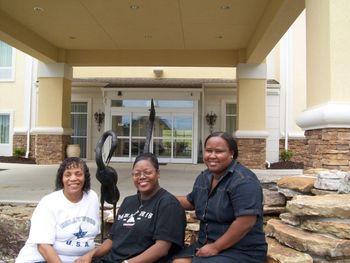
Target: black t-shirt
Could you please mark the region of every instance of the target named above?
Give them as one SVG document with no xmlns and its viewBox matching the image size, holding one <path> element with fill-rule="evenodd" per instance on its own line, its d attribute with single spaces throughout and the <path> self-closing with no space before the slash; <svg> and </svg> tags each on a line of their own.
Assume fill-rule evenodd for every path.
<svg viewBox="0 0 350 263">
<path fill-rule="evenodd" d="M 118 262 L 135 256 L 141 253 L 154 244 L 156 240 L 164 240 L 172 242 L 172 246 L 169 253 L 171 253 L 179 248 L 183 247 L 184 235 L 186 223 L 185 213 L 179 202 L 172 194 L 161 188 L 151 199 L 141 201 L 139 194 L 131 196 L 125 198 L 118 211 L 116 219 L 111 229 L 109 238 L 113 241 L 112 249 L 108 254 L 103 257 L 106 262 Z"/>
</svg>

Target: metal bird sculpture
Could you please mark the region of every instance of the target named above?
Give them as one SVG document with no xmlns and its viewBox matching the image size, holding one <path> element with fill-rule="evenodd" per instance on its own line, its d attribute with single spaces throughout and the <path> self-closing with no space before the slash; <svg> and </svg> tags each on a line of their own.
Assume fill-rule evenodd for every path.
<svg viewBox="0 0 350 263">
<path fill-rule="evenodd" d="M 104 236 L 104 202 L 106 202 L 113 205 L 113 219 L 115 219 L 116 211 L 116 205 L 120 197 L 120 193 L 117 186 L 118 176 L 116 170 L 108 165 L 117 147 L 117 136 L 111 129 L 103 133 L 95 148 L 97 169 L 96 174 L 96 178 L 101 184 L 101 196 L 100 200 L 101 204 L 101 242 L 103 242 Z M 111 146 L 105 163 L 103 160 L 103 148 L 104 144 L 108 137 L 111 137 Z"/>
<path fill-rule="evenodd" d="M 152 136 L 153 129 L 155 118 L 156 113 L 155 111 L 153 99 L 151 99 L 151 107 L 149 110 L 150 112 L 148 124 L 146 138 L 144 146 L 144 148 L 143 152 L 145 153 L 150 152 L 150 144 Z"/>
</svg>

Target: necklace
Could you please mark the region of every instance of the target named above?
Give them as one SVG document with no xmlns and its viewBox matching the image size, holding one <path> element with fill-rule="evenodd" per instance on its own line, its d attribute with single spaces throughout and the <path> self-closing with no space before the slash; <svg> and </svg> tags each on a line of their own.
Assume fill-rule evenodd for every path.
<svg viewBox="0 0 350 263">
<path fill-rule="evenodd" d="M 213 174 L 213 177 L 217 180 L 219 180 L 222 176 L 222 174 Z"/>
</svg>

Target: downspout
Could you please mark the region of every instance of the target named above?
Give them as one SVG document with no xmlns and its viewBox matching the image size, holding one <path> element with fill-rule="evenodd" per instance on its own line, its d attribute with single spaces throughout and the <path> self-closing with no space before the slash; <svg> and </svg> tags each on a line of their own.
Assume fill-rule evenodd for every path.
<svg viewBox="0 0 350 263">
<path fill-rule="evenodd" d="M 290 33 L 287 31 L 284 37 L 284 42 L 283 40 L 284 46 L 284 50 L 282 51 L 284 54 L 284 60 L 285 58 L 284 65 L 285 65 L 284 70 L 284 80 L 285 94 L 284 92 L 285 98 L 285 112 L 284 116 L 285 124 L 284 131 L 285 135 L 284 148 L 286 150 L 288 150 L 289 123 L 289 100 L 291 85 L 290 73 L 291 67 L 291 56 L 290 51 L 291 53 L 290 40 Z"/>
<path fill-rule="evenodd" d="M 31 58 L 30 77 L 30 81 L 29 79 L 30 84 L 29 88 L 28 109 L 29 117 L 28 115 L 27 134 L 27 142 L 25 158 L 29 158 L 30 150 L 30 136 L 32 116 L 32 98 L 33 88 L 36 87 L 36 81 L 33 80 L 36 78 L 34 70 L 34 68 L 36 65 L 34 58 Z"/>
</svg>

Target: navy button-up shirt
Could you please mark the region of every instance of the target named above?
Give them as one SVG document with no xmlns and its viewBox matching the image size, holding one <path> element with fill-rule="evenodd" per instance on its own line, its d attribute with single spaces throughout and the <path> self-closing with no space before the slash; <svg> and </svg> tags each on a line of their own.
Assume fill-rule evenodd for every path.
<svg viewBox="0 0 350 263">
<path fill-rule="evenodd" d="M 194 205 L 197 217 L 200 221 L 200 228 L 198 240 L 200 245 L 214 242 L 225 233 L 235 219 L 240 216 L 249 215 L 257 215 L 257 220 L 253 228 L 237 243 L 231 248 L 243 250 L 266 250 L 266 246 L 265 235 L 263 231 L 263 197 L 261 185 L 255 174 L 235 160 L 234 160 L 220 179 L 216 187 L 210 192 L 211 185 L 213 174 L 208 170 L 203 171 L 196 179 L 192 192 L 187 195 L 187 200 Z"/>
</svg>

